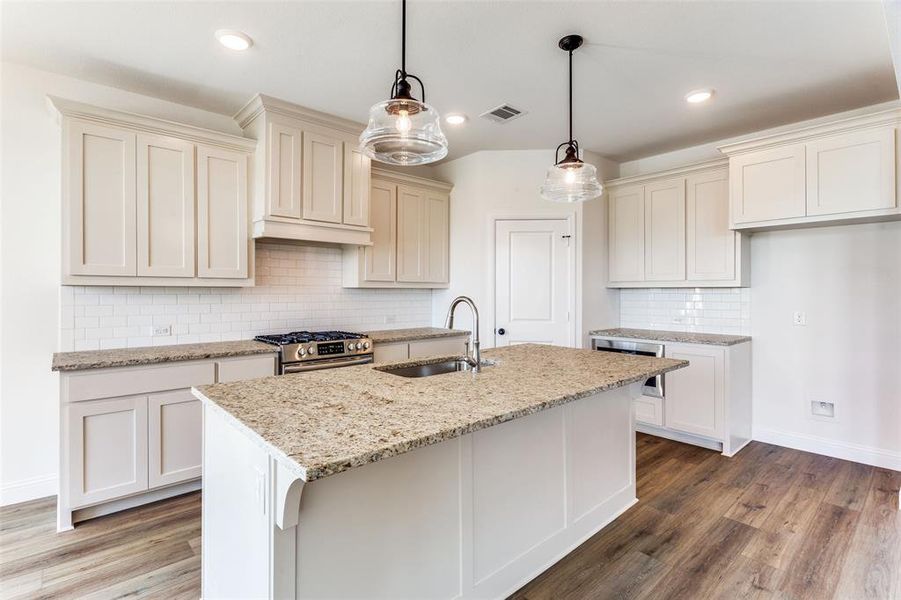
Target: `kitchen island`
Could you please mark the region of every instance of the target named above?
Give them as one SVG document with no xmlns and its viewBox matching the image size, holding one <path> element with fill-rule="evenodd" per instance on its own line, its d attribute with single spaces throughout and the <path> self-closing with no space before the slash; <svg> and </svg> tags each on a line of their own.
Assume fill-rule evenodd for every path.
<svg viewBox="0 0 901 600">
<path fill-rule="evenodd" d="M 442 361 L 437 357 L 393 365 L 369 365 L 206 386 L 193 390 L 204 403 L 203 598 L 500 598 L 522 586 L 636 502 L 632 401 L 646 378 L 686 366 L 687 362 L 527 344 L 485 351 L 484 356 L 491 364 L 478 373 L 463 371 L 410 379 L 390 372 L 398 367 Z"/>
</svg>

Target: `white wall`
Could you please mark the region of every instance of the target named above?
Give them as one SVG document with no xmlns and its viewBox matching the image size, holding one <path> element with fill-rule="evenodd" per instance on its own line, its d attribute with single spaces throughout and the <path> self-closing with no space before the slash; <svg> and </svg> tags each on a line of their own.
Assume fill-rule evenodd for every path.
<svg viewBox="0 0 901 600">
<path fill-rule="evenodd" d="M 454 184 L 450 205 L 451 236 L 450 241 L 450 288 L 433 292 L 433 324 L 443 325 L 450 300 L 459 295 L 470 295 L 480 309 L 480 333 L 483 347 L 493 347 L 494 233 L 492 227 L 494 217 L 508 217 L 567 216 L 574 213 L 583 231 L 575 233 L 577 247 L 581 245 L 579 268 L 583 271 L 582 288 L 579 294 L 583 309 L 580 320 L 582 336 L 589 329 L 615 325 L 618 319 L 617 292 L 604 287 L 606 280 L 606 216 L 605 199 L 574 205 L 558 205 L 540 199 L 538 190 L 553 159 L 553 150 L 531 150 L 527 151 L 482 151 L 435 167 L 439 178 Z M 590 153 L 585 159 L 597 165 L 601 179 L 616 175 L 617 165 Z M 461 308 L 455 327 L 470 328 L 471 324 L 467 311 Z"/>
<path fill-rule="evenodd" d="M 58 125 L 44 98 L 50 94 L 110 108 L 152 116 L 236 134 L 242 133 L 229 116 L 216 114 L 120 90 L 7 63 L 0 63 L 0 120 L 2 156 L 0 194 L 0 352 L 0 505 L 55 494 L 58 457 L 58 377 L 50 372 L 51 355 L 55 351 L 74 347 L 76 335 L 94 335 L 112 345 L 124 339 L 100 326 L 100 313 L 95 327 L 87 320 L 75 324 L 75 293 L 86 289 L 60 287 L 60 134 Z M 334 307 L 310 306 L 298 310 L 295 321 L 280 312 L 266 322 L 292 323 L 331 314 L 329 324 L 363 324 L 355 301 L 375 292 L 337 291 L 333 282 L 335 249 L 320 255 L 315 252 L 283 257 L 298 269 L 305 270 L 308 262 L 325 266 L 324 280 L 317 281 L 313 292 L 285 291 L 289 305 L 315 298 L 312 302 L 330 303 L 338 299 Z M 409 322 L 427 324 L 430 318 L 430 295 L 428 291 L 377 296 L 391 304 L 377 306 L 374 325 L 393 316 L 397 325 Z M 61 329 L 61 293 L 71 299 L 65 321 L 71 328 Z M 148 295 L 160 290 L 140 290 L 131 294 L 141 311 Z M 172 314 L 178 317 L 178 301 L 194 294 L 168 288 L 176 301 Z M 217 324 L 202 334 L 223 334 L 221 321 Z M 283 304 L 277 299 L 261 301 L 270 308 Z M 196 334 L 200 336 L 205 324 L 198 324 Z M 235 292 L 218 291 L 219 297 Z"/>
<path fill-rule="evenodd" d="M 752 234 L 751 245 L 750 332 L 752 336 L 754 439 L 901 470 L 901 396 L 899 392 L 901 350 L 901 223 L 854 225 Z M 639 175 L 720 157 L 716 147 L 725 141 L 688 148 L 619 165 L 623 176 Z M 837 417 L 830 421 L 810 417 L 810 400 L 819 399 L 835 402 Z M 659 290 L 649 290 L 649 310 L 663 315 L 669 308 Z M 807 312 L 807 327 L 792 326 L 792 313 L 797 310 Z M 632 322 L 633 314 L 621 314 L 622 322 Z M 874 107 L 843 113 L 849 115 L 871 111 Z M 836 118 L 832 116 L 805 122 L 811 124 Z M 623 301 L 623 311 L 632 310 L 628 300 Z M 769 131 L 783 131 L 798 125 L 791 125 Z"/>
</svg>

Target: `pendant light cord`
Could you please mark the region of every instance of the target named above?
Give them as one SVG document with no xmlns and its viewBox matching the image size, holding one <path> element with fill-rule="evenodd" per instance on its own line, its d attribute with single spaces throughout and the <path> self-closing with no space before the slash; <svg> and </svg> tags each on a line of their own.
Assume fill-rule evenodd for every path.
<svg viewBox="0 0 901 600">
<path fill-rule="evenodd" d="M 568 51 L 569 57 L 569 140 L 571 144 L 573 141 L 573 50 Z"/>
<path fill-rule="evenodd" d="M 402 0 L 402 64 L 401 69 L 402 77 L 406 77 L 405 59 L 406 53 L 406 0 Z"/>
</svg>

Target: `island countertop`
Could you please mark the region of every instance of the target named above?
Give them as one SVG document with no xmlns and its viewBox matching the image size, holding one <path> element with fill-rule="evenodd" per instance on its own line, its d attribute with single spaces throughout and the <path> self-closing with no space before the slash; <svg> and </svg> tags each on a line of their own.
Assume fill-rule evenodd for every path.
<svg viewBox="0 0 901 600">
<path fill-rule="evenodd" d="M 198 398 L 219 409 L 277 455 L 288 458 L 302 479 L 311 481 L 492 426 L 683 367 L 689 363 L 682 360 L 636 356 L 530 344 L 485 350 L 482 357 L 497 362 L 478 373 L 458 372 L 419 378 L 406 378 L 379 370 L 391 365 L 364 365 L 205 386 L 193 390 Z M 411 365 L 439 361 L 436 357 L 394 364 Z"/>
</svg>

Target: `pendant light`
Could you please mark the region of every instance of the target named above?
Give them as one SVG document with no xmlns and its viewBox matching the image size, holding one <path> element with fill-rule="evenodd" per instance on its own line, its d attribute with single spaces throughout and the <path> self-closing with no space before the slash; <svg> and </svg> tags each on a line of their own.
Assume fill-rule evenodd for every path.
<svg viewBox="0 0 901 600">
<path fill-rule="evenodd" d="M 406 71 L 406 0 L 402 0 L 402 53 L 401 68 L 396 71 L 389 100 L 379 102 L 371 107 L 367 127 L 360 136 L 361 151 L 374 160 L 384 163 L 398 165 L 414 165 L 430 163 L 445 157 L 448 151 L 448 144 L 440 126 L 440 118 L 437 111 L 425 102 L 424 86 L 420 78 Z M 412 94 L 411 79 L 419 84 L 422 100 L 416 99 Z"/>
<path fill-rule="evenodd" d="M 555 155 L 555 164 L 548 169 L 546 179 L 540 190 L 540 194 L 544 199 L 554 202 L 580 202 L 599 197 L 604 190 L 597 178 L 596 168 L 592 165 L 584 163 L 579 157 L 579 146 L 572 133 L 572 60 L 573 52 L 583 44 L 583 38 L 575 34 L 564 36 L 558 43 L 559 47 L 569 53 L 569 140 L 558 146 Z M 561 148 L 565 150 L 564 157 L 560 159 Z"/>
</svg>

